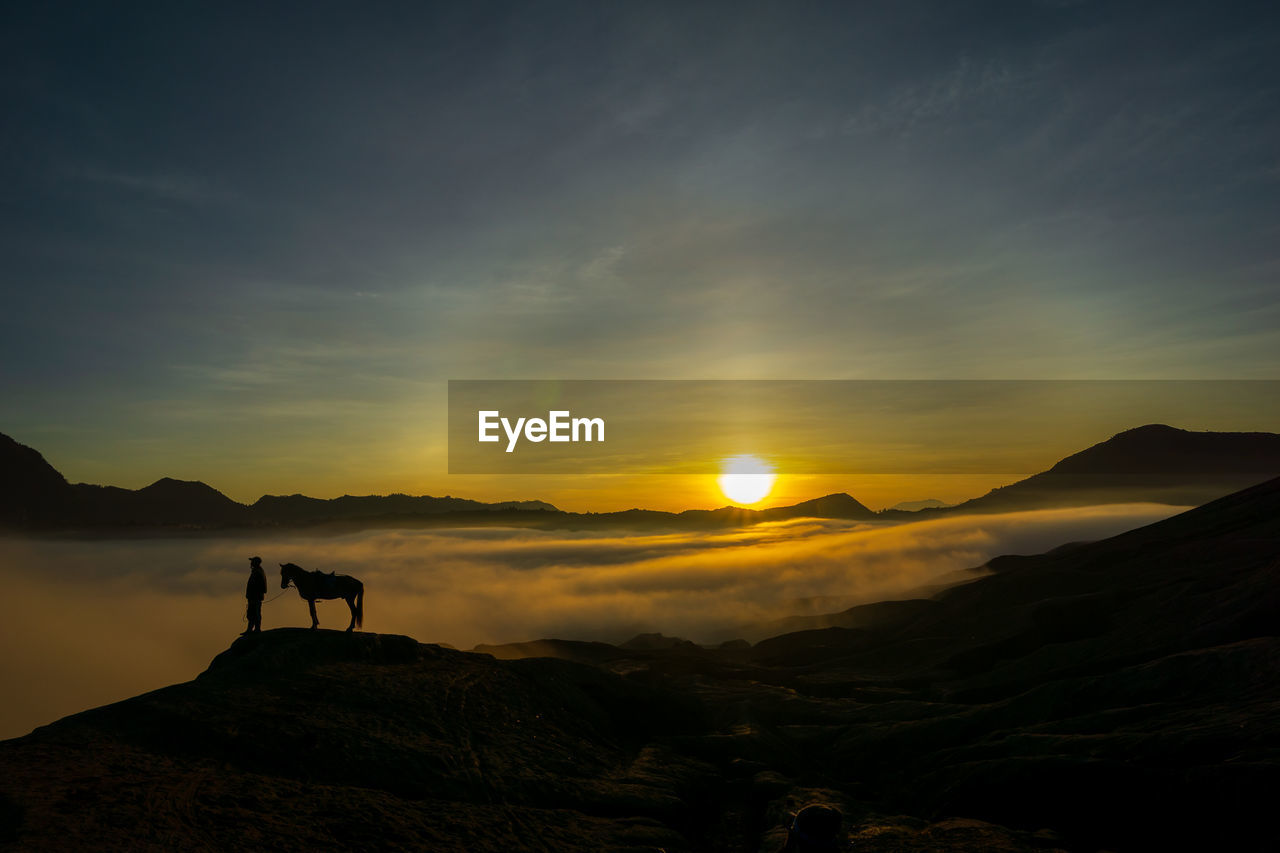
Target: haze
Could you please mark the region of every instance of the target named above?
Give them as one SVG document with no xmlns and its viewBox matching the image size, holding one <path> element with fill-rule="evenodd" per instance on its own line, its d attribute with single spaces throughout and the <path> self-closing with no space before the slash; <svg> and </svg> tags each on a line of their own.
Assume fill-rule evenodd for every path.
<svg viewBox="0 0 1280 853">
<path fill-rule="evenodd" d="M 260 555 L 269 566 L 270 597 L 279 593 L 278 562 L 354 574 L 367 584 L 365 629 L 469 648 L 477 644 L 523 641 L 548 637 L 619 642 L 641 632 L 659 631 L 705 643 L 741 636 L 743 625 L 803 612 L 830 612 L 860 603 L 913 594 L 923 586 L 957 581 L 957 574 L 1002 553 L 1036 553 L 1066 542 L 1100 538 L 1170 515 L 1178 509 L 1160 504 L 1118 506 L 943 519 L 893 526 L 807 520 L 713 533 L 611 534 L 492 529 L 369 532 L 320 539 L 298 536 L 85 541 L 0 539 L 0 577 L 14 606 L 2 626 L 5 654 L 0 679 L 12 687 L 0 713 L 0 738 L 11 737 L 67 714 L 192 678 L 241 631 L 248 556 Z M 309 625 L 306 606 L 291 589 L 264 606 L 264 628 Z M 343 628 L 348 617 L 341 601 L 319 604 L 321 628 Z"/>
</svg>

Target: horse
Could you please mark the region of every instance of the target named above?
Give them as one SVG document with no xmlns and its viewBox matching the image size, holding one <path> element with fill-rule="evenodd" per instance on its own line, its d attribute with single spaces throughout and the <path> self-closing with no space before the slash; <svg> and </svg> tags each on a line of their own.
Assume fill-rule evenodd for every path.
<svg viewBox="0 0 1280 853">
<path fill-rule="evenodd" d="M 312 621 L 311 629 L 319 627 L 315 604 L 316 599 L 328 600 L 341 598 L 345 600 L 351 611 L 351 622 L 345 631 L 350 632 L 356 627 L 362 627 L 363 609 L 363 583 L 352 576 L 305 570 L 293 563 L 280 564 L 281 576 L 281 588 L 285 590 L 292 582 L 301 598 L 308 602 Z"/>
</svg>

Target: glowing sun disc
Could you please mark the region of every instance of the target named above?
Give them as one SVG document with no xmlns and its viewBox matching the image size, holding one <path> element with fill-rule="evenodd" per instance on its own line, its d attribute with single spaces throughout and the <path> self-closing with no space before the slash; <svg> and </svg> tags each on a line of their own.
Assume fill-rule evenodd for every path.
<svg viewBox="0 0 1280 853">
<path fill-rule="evenodd" d="M 718 480 L 719 488 L 726 497 L 737 504 L 750 504 L 758 502 L 768 495 L 773 487 L 776 475 L 772 466 L 757 457 L 750 455 L 737 455 L 724 460 Z"/>
</svg>

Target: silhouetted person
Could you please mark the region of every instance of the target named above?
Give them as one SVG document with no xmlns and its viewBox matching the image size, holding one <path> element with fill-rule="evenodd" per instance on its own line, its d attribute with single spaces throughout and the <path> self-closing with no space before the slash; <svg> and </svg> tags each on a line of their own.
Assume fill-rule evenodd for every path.
<svg viewBox="0 0 1280 853">
<path fill-rule="evenodd" d="M 261 564 L 261 557 L 254 556 L 250 558 L 251 569 L 246 588 L 247 609 L 246 614 L 249 627 L 242 633 L 261 632 L 261 612 L 262 604 L 267 588 L 266 576 Z"/>
<path fill-rule="evenodd" d="M 840 811 L 828 805 L 813 804 L 805 807 L 796 814 L 788 831 L 788 841 L 783 849 L 784 853 L 837 853 L 840 849 L 839 839 L 843 818 Z"/>
</svg>

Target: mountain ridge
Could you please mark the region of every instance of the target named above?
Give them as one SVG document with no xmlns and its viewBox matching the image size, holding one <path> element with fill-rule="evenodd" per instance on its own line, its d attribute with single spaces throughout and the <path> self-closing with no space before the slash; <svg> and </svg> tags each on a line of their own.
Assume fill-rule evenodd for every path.
<svg viewBox="0 0 1280 853">
<path fill-rule="evenodd" d="M 164 477 L 138 490 L 88 484 L 71 484 L 36 451 L 3 435 L 7 444 L 0 445 L 0 471 L 14 466 L 22 475 L 15 482 L 41 484 L 42 500 L 33 507 L 19 501 L 13 492 L 8 493 L 10 504 L 0 504 L 0 525 L 36 530 L 83 526 L 114 526 L 130 530 L 154 526 L 184 527 L 196 529 L 273 526 L 411 525 L 436 523 L 595 524 L 631 523 L 676 526 L 728 526 L 812 516 L 828 518 L 873 520 L 877 515 L 847 493 L 835 493 L 789 506 L 759 510 L 733 506 L 710 510 L 685 510 L 677 513 L 637 509 L 614 513 L 569 513 L 541 500 L 485 502 L 453 497 L 413 496 L 402 494 L 316 498 L 300 495 L 263 495 L 252 504 L 240 504 L 206 483 Z"/>
<path fill-rule="evenodd" d="M 341 527 L 496 524 L 556 528 L 604 526 L 725 527 L 809 517 L 862 521 L 920 519 L 948 514 L 987 513 L 1106 503 L 1155 502 L 1176 505 L 1197 505 L 1280 474 L 1280 434 L 1259 432 L 1195 432 L 1152 423 L 1123 432 L 1062 459 L 1044 471 L 956 505 L 907 510 L 892 508 L 874 512 L 844 491 L 786 506 L 757 509 L 733 506 L 672 512 L 636 508 L 619 512 L 567 512 L 540 500 L 483 502 L 449 496 L 369 495 L 321 499 L 299 495 L 263 495 L 252 504 L 240 504 L 205 483 L 165 477 L 139 490 L 79 483 L 72 485 L 36 451 L 0 434 L 0 467 L 11 487 L 0 493 L 0 526 L 34 531 L 84 527 L 130 531 L 154 527 L 173 529 L 211 529 L 241 527 Z"/>
<path fill-rule="evenodd" d="M 1005 486 L 998 487 L 979 497 L 944 508 L 925 508 L 909 513 L 888 509 L 880 514 L 885 517 L 930 517 L 943 514 L 985 513 L 1111 503 L 1150 502 L 1196 506 L 1280 475 L 1280 434 L 1265 432 L 1224 432 L 1183 430 L 1163 424 L 1148 424 L 1121 432 L 1059 461 L 1046 470 Z"/>
<path fill-rule="evenodd" d="M 137 490 L 111 486 L 70 482 L 37 451 L 0 433 L 0 470 L 8 487 L 0 490 L 0 527 L 34 530 L 108 526 L 135 528 L 175 526 L 203 529 L 242 526 L 277 526 L 394 518 L 399 516 L 432 515 L 453 512 L 502 512 L 559 511 L 550 503 L 529 500 L 486 503 L 462 498 L 402 495 L 343 496 L 329 500 L 298 495 L 284 496 L 264 495 L 250 505 L 237 502 L 203 481 L 163 477 Z"/>
</svg>

